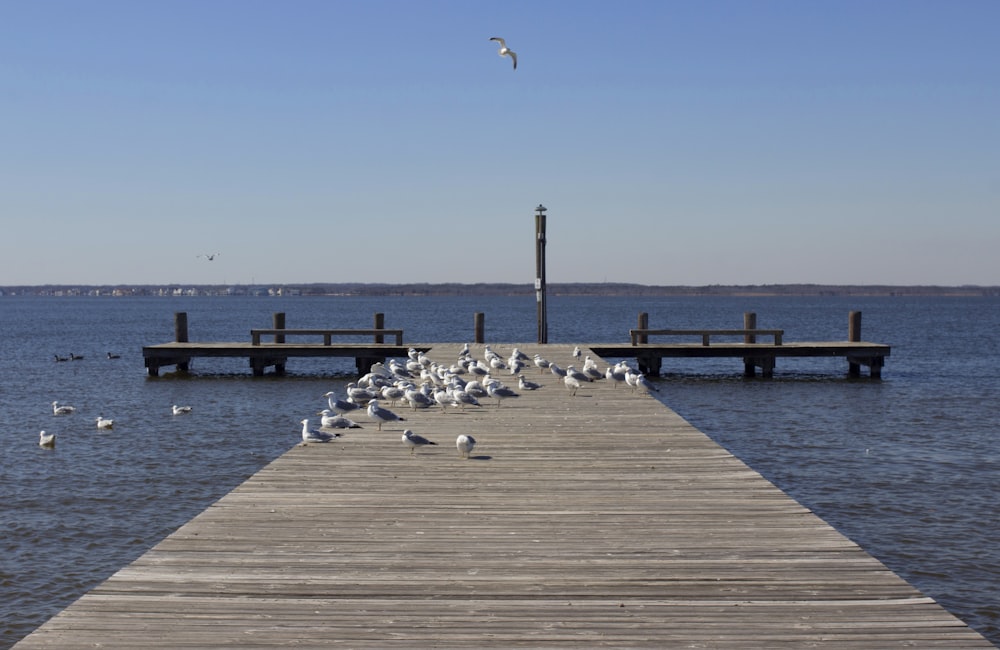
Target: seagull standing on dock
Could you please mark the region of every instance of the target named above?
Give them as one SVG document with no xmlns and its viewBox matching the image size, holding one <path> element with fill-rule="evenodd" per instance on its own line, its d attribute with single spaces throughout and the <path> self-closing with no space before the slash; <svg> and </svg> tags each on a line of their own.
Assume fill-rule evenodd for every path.
<svg viewBox="0 0 1000 650">
<path fill-rule="evenodd" d="M 322 443 L 329 442 L 339 437 L 339 434 L 324 432 L 317 429 L 313 429 L 309 427 L 309 419 L 302 419 L 302 435 L 303 443 Z"/>
<path fill-rule="evenodd" d="M 363 428 L 358 423 L 342 415 L 333 413 L 328 409 L 324 409 L 320 412 L 321 418 L 321 426 L 324 428 L 334 428 L 338 429 L 349 428 Z"/>
<path fill-rule="evenodd" d="M 416 448 L 429 445 L 434 445 L 438 444 L 422 436 L 415 434 L 407 428 L 402 435 L 402 442 L 410 447 L 410 453 L 413 454 Z"/>
<path fill-rule="evenodd" d="M 330 391 L 324 394 L 324 397 L 327 397 L 329 408 L 332 412 L 343 415 L 361 407 L 356 403 L 339 399 L 335 395 L 334 391 Z"/>
<path fill-rule="evenodd" d="M 456 447 L 461 457 L 468 459 L 470 454 L 476 443 L 475 438 L 470 435 L 462 434 L 456 438 Z"/>
<path fill-rule="evenodd" d="M 405 421 L 402 417 L 387 409 L 380 407 L 376 399 L 372 399 L 368 404 L 367 413 L 370 418 L 378 423 L 378 430 L 381 430 L 381 427 L 384 422 Z"/>
<path fill-rule="evenodd" d="M 496 53 L 502 56 L 509 56 L 510 60 L 514 62 L 514 69 L 517 70 L 517 53 L 513 50 L 507 47 L 507 42 L 498 36 L 494 36 L 490 41 L 495 41 L 500 44 L 500 51 Z"/>
</svg>

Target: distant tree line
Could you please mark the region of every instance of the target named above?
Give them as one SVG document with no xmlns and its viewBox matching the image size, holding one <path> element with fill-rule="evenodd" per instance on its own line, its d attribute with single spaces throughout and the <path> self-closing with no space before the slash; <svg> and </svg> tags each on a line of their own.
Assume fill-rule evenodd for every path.
<svg viewBox="0 0 1000 650">
<path fill-rule="evenodd" d="M 533 285 L 508 283 L 418 283 L 396 284 L 362 283 L 295 283 L 276 285 L 63 285 L 17 286 L 0 287 L 0 295 L 167 295 L 171 290 L 183 289 L 197 295 L 274 295 L 278 293 L 285 295 L 324 296 L 336 295 L 355 296 L 511 296 L 535 294 Z M 547 295 L 611 296 L 1000 296 L 1000 287 L 972 285 L 954 286 L 919 285 L 831 285 L 807 284 L 728 285 L 677 286 L 603 282 L 599 283 L 547 283 Z"/>
</svg>

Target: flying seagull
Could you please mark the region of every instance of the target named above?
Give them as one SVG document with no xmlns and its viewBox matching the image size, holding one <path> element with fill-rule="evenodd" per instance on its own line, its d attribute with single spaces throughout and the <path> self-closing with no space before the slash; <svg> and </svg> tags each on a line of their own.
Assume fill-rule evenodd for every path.
<svg viewBox="0 0 1000 650">
<path fill-rule="evenodd" d="M 498 53 L 500 57 L 508 56 L 512 59 L 513 65 L 513 69 L 516 70 L 517 66 L 517 57 L 516 53 L 507 47 L 504 39 L 499 37 L 491 37 L 489 40 L 498 42 L 500 46 Z"/>
<path fill-rule="evenodd" d="M 217 253 L 201 254 L 196 257 L 202 258 L 201 257 L 205 258 L 209 261 L 214 261 L 215 258 L 221 254 L 216 252 Z"/>
</svg>

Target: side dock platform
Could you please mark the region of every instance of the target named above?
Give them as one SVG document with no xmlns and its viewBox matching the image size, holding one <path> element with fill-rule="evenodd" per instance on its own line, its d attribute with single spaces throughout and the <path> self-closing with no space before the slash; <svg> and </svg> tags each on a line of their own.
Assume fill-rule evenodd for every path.
<svg viewBox="0 0 1000 650">
<path fill-rule="evenodd" d="M 544 386 L 501 401 L 484 398 L 481 407 L 417 410 L 393 407 L 407 421 L 382 424 L 381 432 L 363 416 L 355 418 L 364 425 L 326 444 L 298 444 L 295 425 L 289 425 L 290 450 L 18 643 L 17 650 L 90 648 L 323 647 L 376 648 L 682 648 L 992 648 L 992 644 L 653 397 L 604 380 L 583 385 L 574 395 L 552 375 L 532 368 L 525 375 Z M 426 355 L 445 364 L 458 358 L 459 344 L 432 344 Z M 400 440 L 404 426 L 439 444 L 410 451 Z M 543 356 L 564 366 L 573 362 L 571 345 L 546 345 Z M 454 443 L 458 434 L 472 434 L 478 442 L 468 459 L 460 458 Z M 483 346 L 473 345 L 473 354 L 482 359 Z M 542 349 L 521 344 L 529 355 Z M 289 414 L 290 423 L 310 414 Z"/>
</svg>

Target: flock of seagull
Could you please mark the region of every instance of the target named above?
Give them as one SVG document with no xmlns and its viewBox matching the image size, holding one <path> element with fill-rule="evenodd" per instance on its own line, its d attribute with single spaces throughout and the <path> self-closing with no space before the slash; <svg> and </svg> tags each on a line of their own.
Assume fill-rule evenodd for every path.
<svg viewBox="0 0 1000 650">
<path fill-rule="evenodd" d="M 345 429 L 364 428 L 355 419 L 364 416 L 381 431 L 384 424 L 408 421 L 393 409 L 397 403 L 413 412 L 438 406 L 443 411 L 485 406 L 480 400 L 493 399 L 499 409 L 504 399 L 519 398 L 520 393 L 503 382 L 497 375 L 507 373 L 517 379 L 519 391 L 539 390 L 542 385 L 527 378 L 523 371 L 531 365 L 560 379 L 574 397 L 583 385 L 605 379 L 616 386 L 623 384 L 634 390 L 655 392 L 659 389 L 623 360 L 600 371 L 597 363 L 578 346 L 573 351 L 574 363 L 563 368 L 538 354 L 530 357 L 515 346 L 506 360 L 488 345 L 483 346 L 483 359 L 474 358 L 467 343 L 454 363 L 442 363 L 431 359 L 423 352 L 410 347 L 406 361 L 396 359 L 373 364 L 369 373 L 347 385 L 342 399 L 335 391 L 325 392 L 326 408 L 319 411 L 320 427 L 313 427 L 310 418 L 301 419 L 302 444 L 331 442 L 341 437 Z M 404 427 L 401 439 L 412 455 L 417 449 L 437 443 Z M 455 443 L 460 457 L 468 459 L 477 441 L 471 434 L 457 436 Z"/>
<path fill-rule="evenodd" d="M 75 414 L 77 411 L 76 407 L 66 404 L 60 404 L 57 400 L 52 402 L 52 408 L 53 416 L 67 416 Z M 39 446 L 43 448 L 54 449 L 56 442 L 56 434 L 41 430 L 39 436 Z M 114 420 L 110 418 L 106 418 L 102 415 L 96 416 L 96 427 L 100 430 L 112 430 L 114 427 Z M 172 415 L 181 415 L 191 413 L 192 410 L 190 406 L 184 406 L 172 405 Z"/>
</svg>

